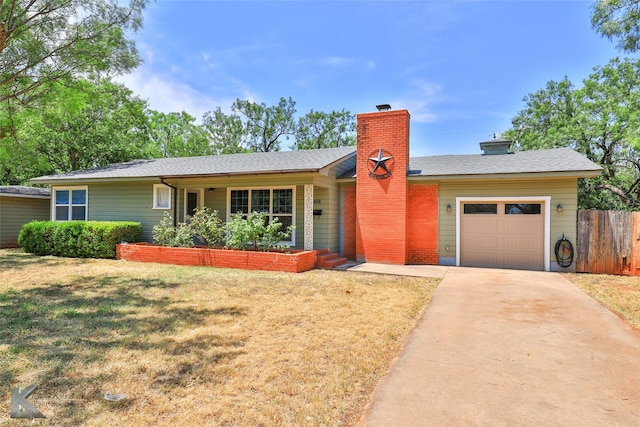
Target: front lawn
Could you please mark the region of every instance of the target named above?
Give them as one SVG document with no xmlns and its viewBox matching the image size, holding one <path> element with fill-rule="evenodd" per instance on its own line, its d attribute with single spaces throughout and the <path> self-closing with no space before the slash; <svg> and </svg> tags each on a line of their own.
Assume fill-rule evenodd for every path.
<svg viewBox="0 0 640 427">
<path fill-rule="evenodd" d="M 10 250 L 0 250 L 0 388 L 0 425 L 23 425 L 23 421 L 9 420 L 10 389 L 36 384 L 40 387 L 28 400 L 49 418 L 34 423 L 63 426 L 212 425 L 319 425 L 336 426 L 353 424 L 405 339 L 427 305 L 439 280 L 317 270 L 298 274 L 256 272 L 115 261 L 37 257 Z M 103 399 L 106 393 L 127 393 L 126 399 L 114 403 Z"/>
<path fill-rule="evenodd" d="M 636 330 L 640 331 L 640 276 L 623 276 L 588 274 L 567 274 L 566 277 L 585 292 L 621 318 Z"/>
</svg>

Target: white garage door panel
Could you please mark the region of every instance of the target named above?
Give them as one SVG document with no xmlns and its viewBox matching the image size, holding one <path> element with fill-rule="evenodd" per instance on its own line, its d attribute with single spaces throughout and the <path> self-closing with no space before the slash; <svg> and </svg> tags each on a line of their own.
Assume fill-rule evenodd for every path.
<svg viewBox="0 0 640 427">
<path fill-rule="evenodd" d="M 496 202 L 498 206 L 496 214 L 461 214 L 460 264 L 464 266 L 491 267 L 540 270 L 544 270 L 544 217 L 542 208 L 540 214 L 505 214 L 505 207 L 503 202 Z M 460 208 L 464 213 L 464 205 Z"/>
</svg>

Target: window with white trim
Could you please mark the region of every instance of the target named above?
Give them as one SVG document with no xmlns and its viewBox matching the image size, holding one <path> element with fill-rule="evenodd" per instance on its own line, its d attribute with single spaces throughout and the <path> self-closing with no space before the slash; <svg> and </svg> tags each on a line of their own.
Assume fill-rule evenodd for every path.
<svg viewBox="0 0 640 427">
<path fill-rule="evenodd" d="M 63 187 L 53 188 L 53 202 L 52 217 L 54 221 L 87 220 L 88 202 L 88 187 Z"/>
<path fill-rule="evenodd" d="M 228 207 L 227 216 L 229 220 L 232 215 L 240 213 L 246 215 L 252 212 L 265 212 L 270 223 L 276 216 L 283 225 L 281 230 L 285 230 L 291 225 L 295 226 L 295 191 L 294 187 L 274 187 L 272 188 L 232 188 L 228 189 Z M 295 229 L 290 241 L 282 242 L 291 245 L 295 245 Z"/>
<path fill-rule="evenodd" d="M 169 186 L 162 184 L 154 184 L 153 189 L 153 209 L 171 209 L 171 189 Z"/>
</svg>

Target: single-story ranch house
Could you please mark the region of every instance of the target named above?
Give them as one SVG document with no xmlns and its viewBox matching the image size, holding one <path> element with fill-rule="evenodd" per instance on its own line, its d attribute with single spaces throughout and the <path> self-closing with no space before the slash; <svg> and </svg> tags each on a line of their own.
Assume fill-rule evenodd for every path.
<svg viewBox="0 0 640 427">
<path fill-rule="evenodd" d="M 24 224 L 33 220 L 50 220 L 50 190 L 45 188 L 38 188 L 22 186 L 0 186 L 0 248 L 18 247 L 18 235 L 21 229 Z"/>
<path fill-rule="evenodd" d="M 201 157 L 140 160 L 33 179 L 32 184 L 49 184 L 52 190 L 51 215 L 52 220 L 129 220 L 142 222 L 145 240 L 150 241 L 152 228 L 168 211 L 180 222 L 197 207 L 205 206 L 218 212 L 225 219 L 238 212 L 262 211 L 296 227 L 289 244 L 298 249 L 328 249 L 349 259 L 394 264 L 433 264 L 511 268 L 553 271 L 562 270 L 554 254 L 554 243 L 563 236 L 575 244 L 577 215 L 577 178 L 599 176 L 601 168 L 573 150 L 566 148 L 510 153 L 509 141 L 495 140 L 481 143 L 482 154 L 409 158 L 410 115 L 407 110 L 384 110 L 357 115 L 357 146 L 314 150 L 240 154 Z"/>
</svg>

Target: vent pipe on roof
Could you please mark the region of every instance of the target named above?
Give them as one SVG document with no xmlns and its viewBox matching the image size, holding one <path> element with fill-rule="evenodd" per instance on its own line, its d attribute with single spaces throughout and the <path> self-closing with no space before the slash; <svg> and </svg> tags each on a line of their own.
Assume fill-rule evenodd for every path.
<svg viewBox="0 0 640 427">
<path fill-rule="evenodd" d="M 387 111 L 391 109 L 391 108 L 390 104 L 378 104 L 380 105 L 376 105 L 377 110 L 380 111 Z"/>
<path fill-rule="evenodd" d="M 511 146 L 512 142 L 511 140 L 497 139 L 486 141 L 480 143 L 480 147 L 483 152 L 483 155 L 493 155 L 508 154 L 512 153 L 509 150 Z"/>
</svg>

